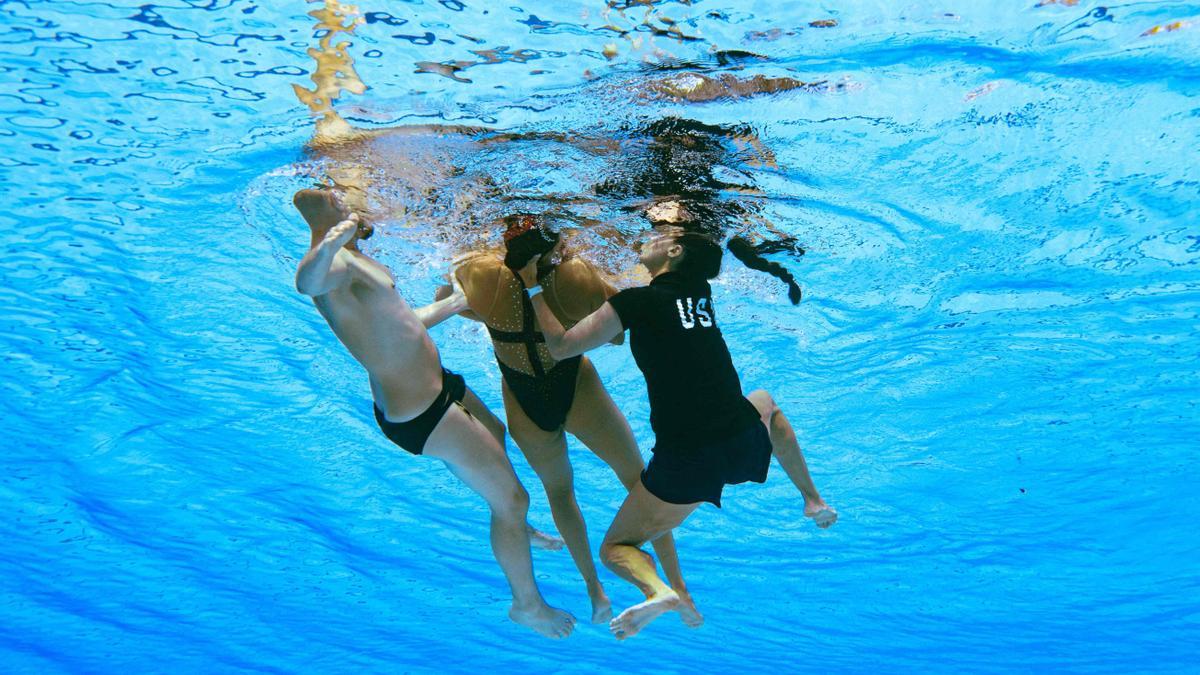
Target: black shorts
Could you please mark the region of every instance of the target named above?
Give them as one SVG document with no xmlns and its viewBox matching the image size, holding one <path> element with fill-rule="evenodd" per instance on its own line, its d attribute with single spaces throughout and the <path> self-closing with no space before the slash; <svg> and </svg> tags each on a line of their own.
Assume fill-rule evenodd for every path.
<svg viewBox="0 0 1200 675">
<path fill-rule="evenodd" d="M 374 408 L 376 420 L 384 434 L 397 445 L 416 456 L 422 454 L 426 442 L 451 405 L 461 402 L 465 395 L 466 387 L 464 378 L 443 368 L 442 377 L 442 390 L 431 405 L 418 416 L 406 422 L 398 423 L 388 421 L 377 404 Z"/>
<path fill-rule="evenodd" d="M 582 356 L 576 356 L 557 363 L 553 368 L 540 377 L 518 371 L 498 361 L 501 372 L 505 382 L 527 416 L 540 428 L 546 431 L 556 431 L 562 427 L 573 404 Z"/>
<path fill-rule="evenodd" d="M 770 437 L 766 427 L 759 421 L 728 438 L 708 445 L 672 446 L 655 445 L 652 458 L 641 477 L 642 483 L 651 494 L 666 502 L 674 504 L 690 504 L 708 501 L 719 507 L 723 486 L 751 481 L 759 483 L 765 482 L 772 452 Z"/>
</svg>

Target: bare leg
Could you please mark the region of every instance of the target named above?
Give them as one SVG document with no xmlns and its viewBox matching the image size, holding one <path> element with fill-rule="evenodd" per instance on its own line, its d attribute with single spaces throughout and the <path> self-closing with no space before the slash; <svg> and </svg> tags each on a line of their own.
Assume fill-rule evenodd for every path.
<svg viewBox="0 0 1200 675">
<path fill-rule="evenodd" d="M 504 439 L 505 431 L 505 426 L 499 419 L 468 386 L 462 402 L 463 406 L 479 421 L 484 425 L 493 436 L 501 448 L 505 447 Z M 538 549 L 554 551 L 561 550 L 564 545 L 563 540 L 536 529 L 532 525 L 526 524 L 531 546 Z"/>
<path fill-rule="evenodd" d="M 502 448 L 504 447 L 505 425 L 479 398 L 471 388 L 467 387 L 462 403 L 469 413 L 484 425 L 496 440 L 497 444 Z"/>
<path fill-rule="evenodd" d="M 683 505 L 670 504 L 651 495 L 640 481 L 633 488 L 618 512 L 601 546 L 601 557 L 607 567 L 627 581 L 637 586 L 647 597 L 646 601 L 625 610 L 610 623 L 610 629 L 617 638 L 622 640 L 635 634 L 663 613 L 678 608 L 680 596 L 657 576 L 653 559 L 638 547 L 645 542 L 653 540 L 675 528 L 698 507 L 699 503 Z"/>
<path fill-rule="evenodd" d="M 424 454 L 440 459 L 446 463 L 454 474 L 486 500 L 491 510 L 491 541 L 493 552 L 509 583 L 514 597 L 510 618 L 548 637 L 559 638 L 569 635 L 574 628 L 574 618 L 569 614 L 546 604 L 534 580 L 526 521 L 528 505 L 528 494 L 518 481 L 506 454 L 488 429 L 458 405 L 450 407 L 427 441 Z"/>
<path fill-rule="evenodd" d="M 834 524 L 837 519 L 837 512 L 823 501 L 812 480 L 804 457 L 792 427 L 769 393 L 764 390 L 757 390 L 746 396 L 755 406 L 770 434 L 773 453 L 791 480 L 801 493 L 805 502 L 804 515 L 813 519 L 819 528 L 825 529 Z"/>
<path fill-rule="evenodd" d="M 565 437 L 562 431 L 546 432 L 530 420 L 505 382 L 502 387 L 507 417 L 514 440 L 521 449 L 543 484 L 556 526 L 585 582 L 593 610 L 592 622 L 602 622 L 611 619 L 611 603 L 602 586 L 593 560 L 585 522 L 576 500 L 573 482 L 573 470 L 568 458 Z"/>
<path fill-rule="evenodd" d="M 627 490 L 631 490 L 639 481 L 644 464 L 632 431 L 626 419 L 609 396 L 590 360 L 585 357 L 582 361 L 577 385 L 575 402 L 566 420 L 566 430 L 576 437 L 611 467 Z M 668 532 L 653 540 L 652 545 L 671 587 L 681 598 L 676 608 L 685 624 L 692 628 L 703 624 L 703 618 L 696 608 L 683 579 L 672 533 Z"/>
</svg>

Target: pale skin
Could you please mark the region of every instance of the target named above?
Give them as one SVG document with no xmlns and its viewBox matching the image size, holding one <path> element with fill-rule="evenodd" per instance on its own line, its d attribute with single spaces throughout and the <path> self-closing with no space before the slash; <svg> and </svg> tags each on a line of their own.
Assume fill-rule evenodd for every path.
<svg viewBox="0 0 1200 675">
<path fill-rule="evenodd" d="M 680 595 L 658 576 L 653 559 L 639 547 L 659 539 L 681 524 L 701 503 L 671 504 L 654 497 L 639 480 L 633 487 L 608 530 L 600 549 L 602 559 L 609 569 L 641 590 L 647 600 L 625 610 L 610 622 L 610 629 L 617 639 L 630 638 L 663 613 L 677 608 L 683 600 Z M 758 389 L 747 396 L 757 410 L 770 435 L 773 454 L 804 498 L 804 515 L 813 519 L 818 528 L 827 528 L 837 521 L 837 512 L 823 501 L 813 482 L 791 425 L 767 392 Z M 609 302 L 568 330 L 564 329 L 538 293 L 532 301 L 551 353 L 557 360 L 583 353 L 606 343 L 624 331 L 624 325 Z M 679 227 L 663 226 L 642 248 L 640 258 L 652 278 L 673 269 L 684 256 L 683 247 L 674 240 L 683 232 Z M 536 259 L 520 272 L 527 285 L 536 283 Z"/>
<path fill-rule="evenodd" d="M 638 483 L 644 464 L 631 428 L 606 391 L 592 363 L 585 357 L 581 363 L 572 405 L 562 426 L 550 431 L 541 428 L 528 416 L 506 382 L 502 378 L 502 391 L 509 431 L 543 484 L 555 523 L 585 583 L 592 607 L 592 623 L 609 623 L 612 618 L 612 604 L 600 581 L 592 555 L 586 524 L 576 498 L 573 468 L 567 452 L 566 433 L 570 433 L 612 468 L 628 491 Z M 680 568 L 673 537 L 668 533 L 653 543 L 671 587 L 681 599 L 676 608 L 684 623 L 690 627 L 699 627 L 704 621 L 688 593 Z M 543 256 L 542 260 L 553 260 L 562 255 L 561 246 Z M 477 291 L 485 295 L 494 291 L 491 287 Z M 549 274 L 549 267 L 544 264 L 541 274 Z M 471 319 L 484 320 L 472 312 Z M 570 283 L 562 290 L 571 291 Z M 610 288 L 606 295 L 616 292 Z"/>
<path fill-rule="evenodd" d="M 334 193 L 327 190 L 302 190 L 293 200 L 313 232 L 310 249 L 301 261 L 296 276 L 296 290 L 310 297 L 337 337 L 368 372 L 373 399 L 388 421 L 403 422 L 413 419 L 429 407 L 441 391 L 442 370 L 438 353 L 426 329 L 465 309 L 465 299 L 460 292 L 414 311 L 398 293 L 388 269 L 360 251 L 356 242 L 370 235 L 371 227 L 343 206 Z M 503 448 L 503 426 L 474 393 L 468 390 L 461 406 L 451 405 L 424 445 L 423 454 L 442 460 L 451 472 L 486 501 L 491 511 L 491 548 L 512 590 L 513 602 L 509 614 L 514 621 L 550 638 L 567 637 L 575 627 L 572 615 L 546 604 L 534 580 L 530 551 L 531 537 L 527 523 L 528 495 L 517 478 Z"/>
</svg>

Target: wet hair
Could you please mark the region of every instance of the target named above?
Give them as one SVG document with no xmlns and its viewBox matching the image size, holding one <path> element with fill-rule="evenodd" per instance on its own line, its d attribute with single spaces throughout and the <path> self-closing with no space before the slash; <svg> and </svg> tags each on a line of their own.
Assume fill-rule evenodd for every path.
<svg viewBox="0 0 1200 675">
<path fill-rule="evenodd" d="M 506 249 L 504 264 L 514 272 L 524 267 L 535 257 L 551 251 L 560 239 L 559 233 L 548 230 L 538 215 L 523 213 L 506 216 L 503 220 L 506 227 L 504 238 Z"/>
<path fill-rule="evenodd" d="M 672 271 L 678 272 L 687 276 L 701 278 L 708 281 L 719 275 L 723 253 L 719 245 L 710 238 L 701 234 L 690 232 L 686 232 L 674 238 L 674 243 L 679 244 L 683 249 L 683 254 L 672 266 Z"/>
<path fill-rule="evenodd" d="M 765 272 L 785 282 L 788 286 L 788 298 L 794 306 L 800 302 L 802 295 L 801 289 L 790 272 L 788 272 L 781 264 L 764 259 L 758 249 L 743 237 L 735 237 L 728 242 L 727 247 L 732 254 L 747 267 L 754 270 Z"/>
</svg>

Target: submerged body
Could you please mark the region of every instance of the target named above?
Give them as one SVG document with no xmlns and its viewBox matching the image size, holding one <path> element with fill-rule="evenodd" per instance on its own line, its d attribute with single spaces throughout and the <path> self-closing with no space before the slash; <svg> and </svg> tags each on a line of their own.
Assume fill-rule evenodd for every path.
<svg viewBox="0 0 1200 675">
<path fill-rule="evenodd" d="M 593 609 L 592 622 L 608 622 L 612 615 L 610 601 L 598 577 L 583 516 L 577 503 L 565 434 L 569 432 L 611 467 L 627 490 L 635 485 L 644 466 L 629 424 L 609 396 L 589 359 L 578 354 L 558 362 L 548 350 L 521 278 L 494 256 L 476 255 L 462 261 L 454 272 L 474 315 L 487 325 L 502 374 L 502 391 L 510 432 L 543 484 L 557 526 L 585 582 Z M 561 323 L 570 326 L 600 307 L 617 291 L 604 280 L 596 268 L 579 256 L 566 255 L 558 264 L 544 265 L 539 275 L 550 310 Z M 703 620 L 690 600 L 678 563 L 673 540 L 669 535 L 654 543 L 672 586 L 682 598 L 680 613 L 686 624 L 698 627 Z"/>
<path fill-rule="evenodd" d="M 310 226 L 313 241 L 296 274 L 297 290 L 309 296 L 338 338 L 369 374 L 377 421 L 388 437 L 412 454 L 424 454 L 442 460 L 455 475 L 486 500 L 491 510 L 491 544 L 514 595 L 510 618 L 548 637 L 566 637 L 573 628 L 573 617 L 546 604 L 533 579 L 529 529 L 526 522 L 528 495 L 520 484 L 502 447 L 503 426 L 458 377 L 442 369 L 438 352 L 426 330 L 467 307 L 461 292 L 414 311 L 397 292 L 389 270 L 357 249 L 357 241 L 370 235 L 370 227 L 343 206 L 331 191 L 307 190 L 297 193 L 294 202 Z"/>
<path fill-rule="evenodd" d="M 716 243 L 678 228 L 667 228 L 642 248 L 641 261 L 653 278 L 650 286 L 624 290 L 569 330 L 564 330 L 539 293 L 530 299 L 545 330 L 548 348 L 558 358 L 589 351 L 629 329 L 636 362 L 646 377 L 651 406 L 651 421 L 657 440 L 650 465 L 619 510 L 600 548 L 605 565 L 645 593 L 646 601 L 623 611 L 609 626 L 619 640 L 634 635 L 660 615 L 681 605 L 681 596 L 657 576 L 653 559 L 639 547 L 674 530 L 705 500 L 719 506 L 724 485 L 765 480 L 771 456 L 775 456 L 803 496 L 805 514 L 823 528 L 832 525 L 838 517 L 816 490 L 790 424 L 767 392 L 759 390 L 744 396 L 717 321 L 708 280 L 718 274 L 721 255 Z M 534 274 L 532 266 L 520 271 L 528 284 Z"/>
</svg>

